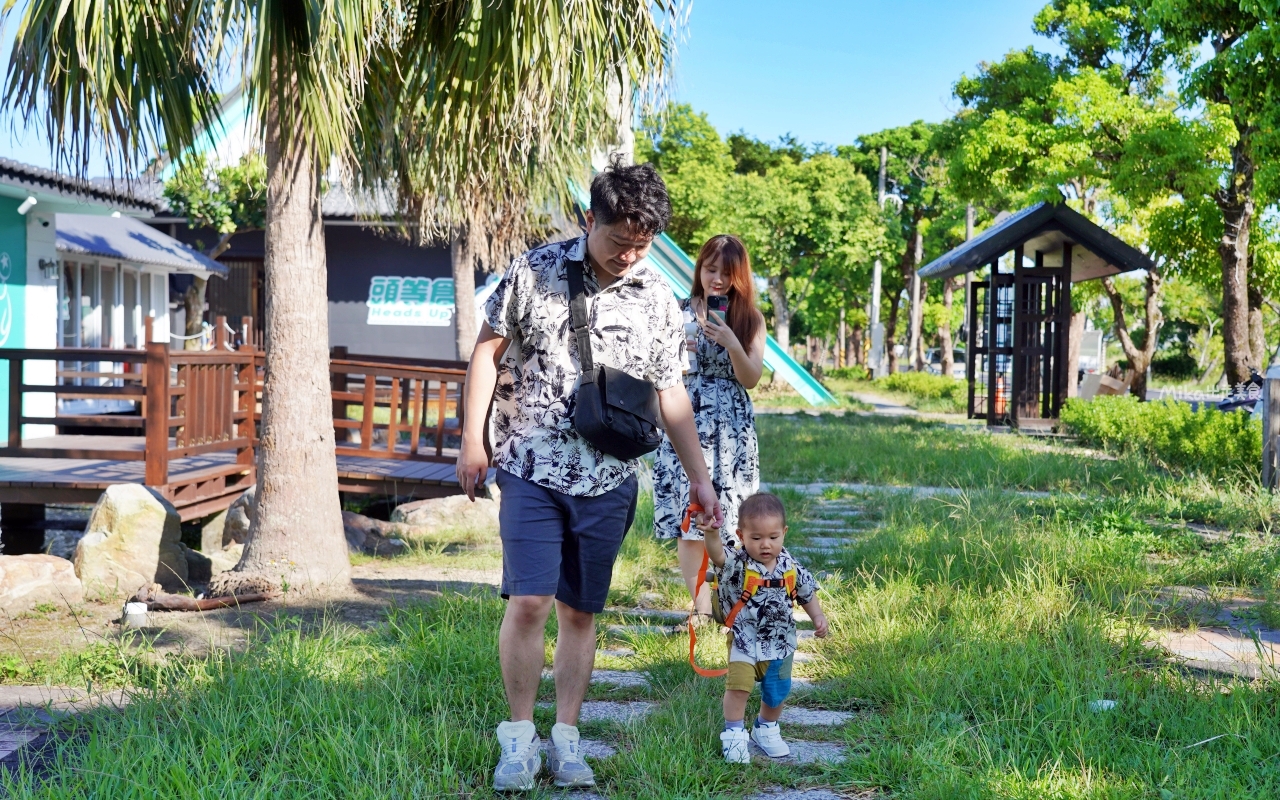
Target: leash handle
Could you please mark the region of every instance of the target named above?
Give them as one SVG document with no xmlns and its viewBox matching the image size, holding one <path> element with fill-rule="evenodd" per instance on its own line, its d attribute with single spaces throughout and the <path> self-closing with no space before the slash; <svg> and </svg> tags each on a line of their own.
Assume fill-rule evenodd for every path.
<svg viewBox="0 0 1280 800">
<path fill-rule="evenodd" d="M 688 533 L 691 527 L 692 517 L 695 513 L 700 513 L 704 511 L 704 507 L 697 503 L 690 503 L 686 510 L 680 526 L 682 533 Z"/>
<path fill-rule="evenodd" d="M 704 548 L 702 560 L 694 592 L 694 606 L 695 610 L 691 613 L 687 623 L 690 638 L 689 653 L 689 661 L 695 673 L 703 677 L 710 678 L 722 677 L 728 673 L 727 668 L 719 669 L 707 669 L 699 666 L 695 660 L 696 636 L 693 619 L 696 612 L 696 599 L 705 583 L 706 572 L 709 564 L 709 557 Z M 689 514 L 687 510 L 683 529 L 687 531 L 687 526 L 689 519 Z M 718 598 L 713 598 L 713 602 L 719 602 Z M 698 510 L 702 510 L 700 506 L 696 506 Z M 695 506 L 691 505 L 691 511 Z"/>
</svg>

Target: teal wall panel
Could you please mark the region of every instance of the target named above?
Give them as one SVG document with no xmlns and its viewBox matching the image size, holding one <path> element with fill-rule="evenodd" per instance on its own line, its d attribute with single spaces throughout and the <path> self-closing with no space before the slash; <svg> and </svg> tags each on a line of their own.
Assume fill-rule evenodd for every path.
<svg viewBox="0 0 1280 800">
<path fill-rule="evenodd" d="M 26 218 L 16 212 L 21 200 L 0 196 L 0 348 L 21 348 L 25 343 L 25 304 L 27 249 Z M 0 423 L 0 437 L 7 437 L 8 379 L 8 362 L 0 362 Z"/>
</svg>

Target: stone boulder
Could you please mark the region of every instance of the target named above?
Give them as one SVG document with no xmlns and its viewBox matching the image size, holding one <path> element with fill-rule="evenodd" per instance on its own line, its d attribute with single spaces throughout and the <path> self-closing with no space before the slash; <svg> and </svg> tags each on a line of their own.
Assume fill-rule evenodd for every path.
<svg viewBox="0 0 1280 800">
<path fill-rule="evenodd" d="M 53 604 L 61 608 L 82 603 L 84 598 L 83 587 L 71 561 L 54 556 L 39 554 L 12 556 L 0 555 L 0 610 L 8 614 L 15 614 L 30 610 L 43 603 Z"/>
<path fill-rule="evenodd" d="M 207 554 L 237 543 L 242 544 L 247 541 L 249 529 L 253 518 L 256 486 L 253 486 L 236 499 L 229 508 L 212 518 L 201 529 L 201 551 Z"/>
<path fill-rule="evenodd" d="M 211 574 L 215 575 L 232 570 L 239 562 L 243 554 L 244 544 L 234 543 L 224 548 L 206 553 L 211 563 Z"/>
<path fill-rule="evenodd" d="M 210 556 L 200 551 L 192 550 L 182 543 L 181 547 L 186 560 L 188 573 L 187 580 L 190 585 L 206 585 L 213 577 L 212 562 Z"/>
<path fill-rule="evenodd" d="M 391 515 L 392 522 L 404 524 L 434 532 L 449 529 L 485 530 L 497 530 L 499 519 L 499 500 L 477 497 L 473 504 L 464 494 L 416 501 L 398 506 Z M 492 490 L 496 495 L 497 487 L 493 485 Z"/>
<path fill-rule="evenodd" d="M 158 582 L 164 589 L 176 591 L 186 587 L 188 580 L 187 558 L 181 543 L 180 518 L 173 506 L 156 492 L 140 484 L 117 484 L 107 488 L 92 511 L 85 535 L 78 544 L 74 558 L 75 571 L 88 593 L 100 596 L 131 595 L 142 587 Z"/>
<path fill-rule="evenodd" d="M 350 552 L 379 556 L 394 556 L 408 551 L 409 545 L 397 535 L 407 526 L 373 519 L 351 511 L 342 511 L 345 534 Z"/>
</svg>

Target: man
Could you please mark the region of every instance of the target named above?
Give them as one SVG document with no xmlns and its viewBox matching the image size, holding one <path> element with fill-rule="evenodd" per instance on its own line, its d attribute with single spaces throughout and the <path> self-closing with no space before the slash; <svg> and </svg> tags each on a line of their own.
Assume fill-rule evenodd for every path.
<svg viewBox="0 0 1280 800">
<path fill-rule="evenodd" d="M 462 447 L 457 466 L 458 479 L 470 498 L 490 465 L 484 442 L 485 422 L 497 382 L 499 362 L 514 343 L 505 365 L 514 380 L 500 391 L 503 403 L 493 409 L 494 455 L 501 492 L 500 533 L 503 545 L 502 595 L 508 602 L 499 637 L 500 660 L 511 719 L 497 726 L 502 755 L 493 779 L 496 791 L 533 789 L 541 766 L 539 741 L 532 720 L 544 657 L 544 626 L 554 603 L 559 631 L 554 660 L 558 720 L 551 733 L 550 764 L 557 786 L 591 786 L 595 780 L 579 749 L 577 719 L 591 677 L 596 644 L 594 615 L 604 609 L 615 559 L 634 514 L 638 491 L 636 466 L 600 452 L 578 435 L 571 420 L 581 369 L 570 320 L 568 269 L 583 270 L 594 362 L 652 382 L 657 390 L 664 426 L 691 481 L 691 500 L 709 510 L 703 515 L 722 524 L 723 516 L 702 455 L 681 373 L 685 361 L 682 318 L 674 296 L 654 267 L 640 263 L 672 214 L 664 183 L 650 165 L 623 166 L 617 160 L 593 180 L 586 236 L 534 249 L 516 259 L 488 301 L 467 377 Z"/>
</svg>

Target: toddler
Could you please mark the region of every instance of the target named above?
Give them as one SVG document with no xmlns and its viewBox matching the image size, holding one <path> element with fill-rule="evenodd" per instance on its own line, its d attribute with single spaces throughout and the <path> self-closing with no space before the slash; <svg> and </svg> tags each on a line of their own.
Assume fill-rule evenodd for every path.
<svg viewBox="0 0 1280 800">
<path fill-rule="evenodd" d="M 818 587 L 814 577 L 783 548 L 787 526 L 783 503 L 773 494 L 757 493 L 744 500 L 739 509 L 737 535 L 742 545 L 727 551 L 718 535 L 703 538 L 709 559 L 718 570 L 718 597 L 728 628 L 729 662 L 723 706 L 725 728 L 721 736 L 723 757 L 729 763 L 750 763 L 749 742 L 754 741 L 769 757 L 783 757 L 790 753 L 777 725 L 790 689 L 793 658 L 796 647 L 796 629 L 792 611 L 793 601 L 798 601 L 812 619 L 817 637 L 826 638 L 829 626 L 816 595 Z M 747 701 L 755 683 L 761 683 L 762 706 L 749 734 L 744 721 Z"/>
</svg>

